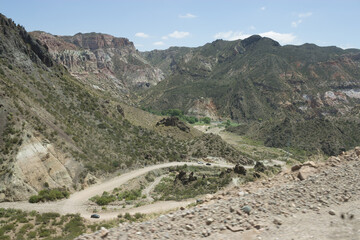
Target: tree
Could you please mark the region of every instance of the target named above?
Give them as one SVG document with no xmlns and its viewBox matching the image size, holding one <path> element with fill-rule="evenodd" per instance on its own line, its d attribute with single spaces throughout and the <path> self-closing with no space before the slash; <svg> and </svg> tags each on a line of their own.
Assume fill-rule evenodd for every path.
<svg viewBox="0 0 360 240">
<path fill-rule="evenodd" d="M 205 117 L 201 120 L 206 124 L 210 124 L 211 120 L 209 117 Z"/>
<path fill-rule="evenodd" d="M 229 127 L 231 124 L 230 120 L 227 120 L 225 124 L 227 126 L 225 127 Z"/>
</svg>

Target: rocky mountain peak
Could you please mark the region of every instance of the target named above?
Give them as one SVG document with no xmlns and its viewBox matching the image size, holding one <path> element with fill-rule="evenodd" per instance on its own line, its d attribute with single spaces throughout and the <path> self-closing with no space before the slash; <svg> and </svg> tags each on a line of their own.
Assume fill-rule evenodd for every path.
<svg viewBox="0 0 360 240">
<path fill-rule="evenodd" d="M 0 14 L 0 56 L 6 58 L 17 65 L 21 65 L 29 69 L 31 64 L 32 63 L 22 60 L 27 59 L 27 55 L 31 61 L 35 63 L 42 63 L 49 67 L 53 66 L 53 61 L 51 57 L 46 48 L 40 42 L 36 40 L 25 30 L 23 26 L 15 24 L 12 20 Z"/>
<path fill-rule="evenodd" d="M 275 46 L 280 46 L 280 44 L 276 41 L 272 39 L 266 37 L 262 37 L 259 35 L 253 35 L 241 41 L 242 46 L 246 48 L 247 47 L 256 43 L 260 41 L 264 41 L 265 42 L 270 43 L 270 45 Z"/>
</svg>

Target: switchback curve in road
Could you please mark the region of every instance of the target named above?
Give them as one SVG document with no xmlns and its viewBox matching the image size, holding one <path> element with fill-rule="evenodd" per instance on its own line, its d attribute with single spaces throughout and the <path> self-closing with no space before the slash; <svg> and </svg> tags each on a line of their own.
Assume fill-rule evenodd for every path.
<svg viewBox="0 0 360 240">
<path fill-rule="evenodd" d="M 176 166 L 188 165 L 195 166 L 193 165 L 199 166 L 199 163 L 189 162 L 170 162 L 146 167 L 129 172 L 93 185 L 83 190 L 74 193 L 67 199 L 54 202 L 38 203 L 30 203 L 25 201 L 19 202 L 6 202 L 0 203 L 0 208 L 12 208 L 21 209 L 26 211 L 30 211 L 34 210 L 40 212 L 57 212 L 61 214 L 71 214 L 80 213 L 81 216 L 87 219 L 90 219 L 91 211 L 87 209 L 87 203 L 92 196 L 100 195 L 105 191 L 109 192 L 132 179 L 140 176 L 154 170 L 164 168 Z M 180 207 L 185 206 L 194 201 L 195 200 L 187 200 L 178 202 L 176 201 L 157 202 L 148 205 L 126 210 L 126 212 L 133 213 L 139 212 L 140 213 L 152 213 L 168 211 L 169 210 Z M 109 219 L 116 218 L 118 214 L 125 211 L 118 209 L 111 212 L 108 212 L 101 214 L 101 219 Z M 231 168 L 235 165 L 229 164 L 222 164 L 212 163 L 211 167 L 224 167 Z"/>
</svg>

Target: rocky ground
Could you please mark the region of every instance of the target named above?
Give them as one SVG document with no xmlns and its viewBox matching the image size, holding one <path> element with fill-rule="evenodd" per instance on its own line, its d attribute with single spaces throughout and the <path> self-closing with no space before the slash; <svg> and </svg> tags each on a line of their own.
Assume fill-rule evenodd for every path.
<svg viewBox="0 0 360 240">
<path fill-rule="evenodd" d="M 117 229 L 103 229 L 93 234 L 79 236 L 77 240 L 88 239 L 198 239 L 202 238 L 215 239 L 349 239 L 353 240 L 360 239 L 360 210 L 359 206 L 360 200 L 360 158 L 360 147 L 336 157 L 331 157 L 324 163 L 308 162 L 300 165 L 294 166 L 271 179 L 258 181 L 242 187 L 236 187 L 213 196 L 208 195 L 203 204 L 194 207 L 163 215 L 156 219 L 146 222 L 120 225 Z"/>
</svg>

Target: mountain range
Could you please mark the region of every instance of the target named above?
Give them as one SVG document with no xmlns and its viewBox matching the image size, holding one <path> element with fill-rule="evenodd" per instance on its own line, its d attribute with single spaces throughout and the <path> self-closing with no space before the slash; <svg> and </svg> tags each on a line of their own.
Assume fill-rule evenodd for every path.
<svg viewBox="0 0 360 240">
<path fill-rule="evenodd" d="M 196 48 L 180 47 L 144 52 L 138 52 L 130 40 L 99 33 L 79 33 L 73 36 L 58 36 L 39 31 L 29 33 L 21 26 L 4 16 L 0 15 L 0 140 L 0 200 L 24 200 L 47 186 L 51 188 L 64 187 L 74 191 L 88 186 L 109 175 L 157 162 L 176 161 L 193 157 L 217 156 L 236 163 L 249 163 L 253 160 L 225 142 L 218 136 L 203 133 L 176 119 L 169 120 L 172 126 L 167 126 L 163 116 L 154 115 L 140 108 L 157 112 L 172 109 L 179 109 L 186 115 L 199 118 L 208 117 L 215 121 L 229 120 L 237 126 L 229 126 L 227 130 L 250 138 L 270 147 L 279 147 L 300 156 L 317 153 L 335 155 L 360 143 L 360 50 L 334 47 L 321 47 L 311 44 L 282 46 L 272 39 L 255 35 L 245 39 L 232 41 L 218 40 Z"/>
<path fill-rule="evenodd" d="M 128 40 L 115 38 L 107 35 L 96 35 L 94 44 L 92 34 L 67 38 L 58 42 L 51 48 L 32 36 L 38 34 L 46 39 L 42 33 L 29 34 L 22 26 L 0 14 L 0 151 L 0 201 L 28 200 L 30 196 L 45 188 L 64 188 L 71 192 L 84 188 L 111 174 L 116 174 L 159 162 L 178 161 L 195 157 L 204 157 L 208 156 L 223 157 L 230 161 L 241 163 L 250 163 L 250 159 L 215 135 L 205 134 L 175 119 L 168 126 L 161 116 L 156 116 L 127 104 L 126 91 L 139 87 L 137 80 L 129 83 L 127 78 L 121 78 L 122 74 L 136 76 L 140 76 L 147 71 L 152 72 L 156 68 L 146 64 L 142 65 L 141 71 L 136 70 L 138 62 L 129 63 L 133 56 L 141 57 Z M 119 60 L 123 72 L 117 75 L 117 70 L 112 70 L 113 65 L 105 60 L 108 54 Z M 125 93 L 116 87 L 118 82 L 126 87 Z M 153 78 L 149 77 L 146 83 L 157 82 Z M 105 55 L 97 61 L 96 54 Z"/>
</svg>

